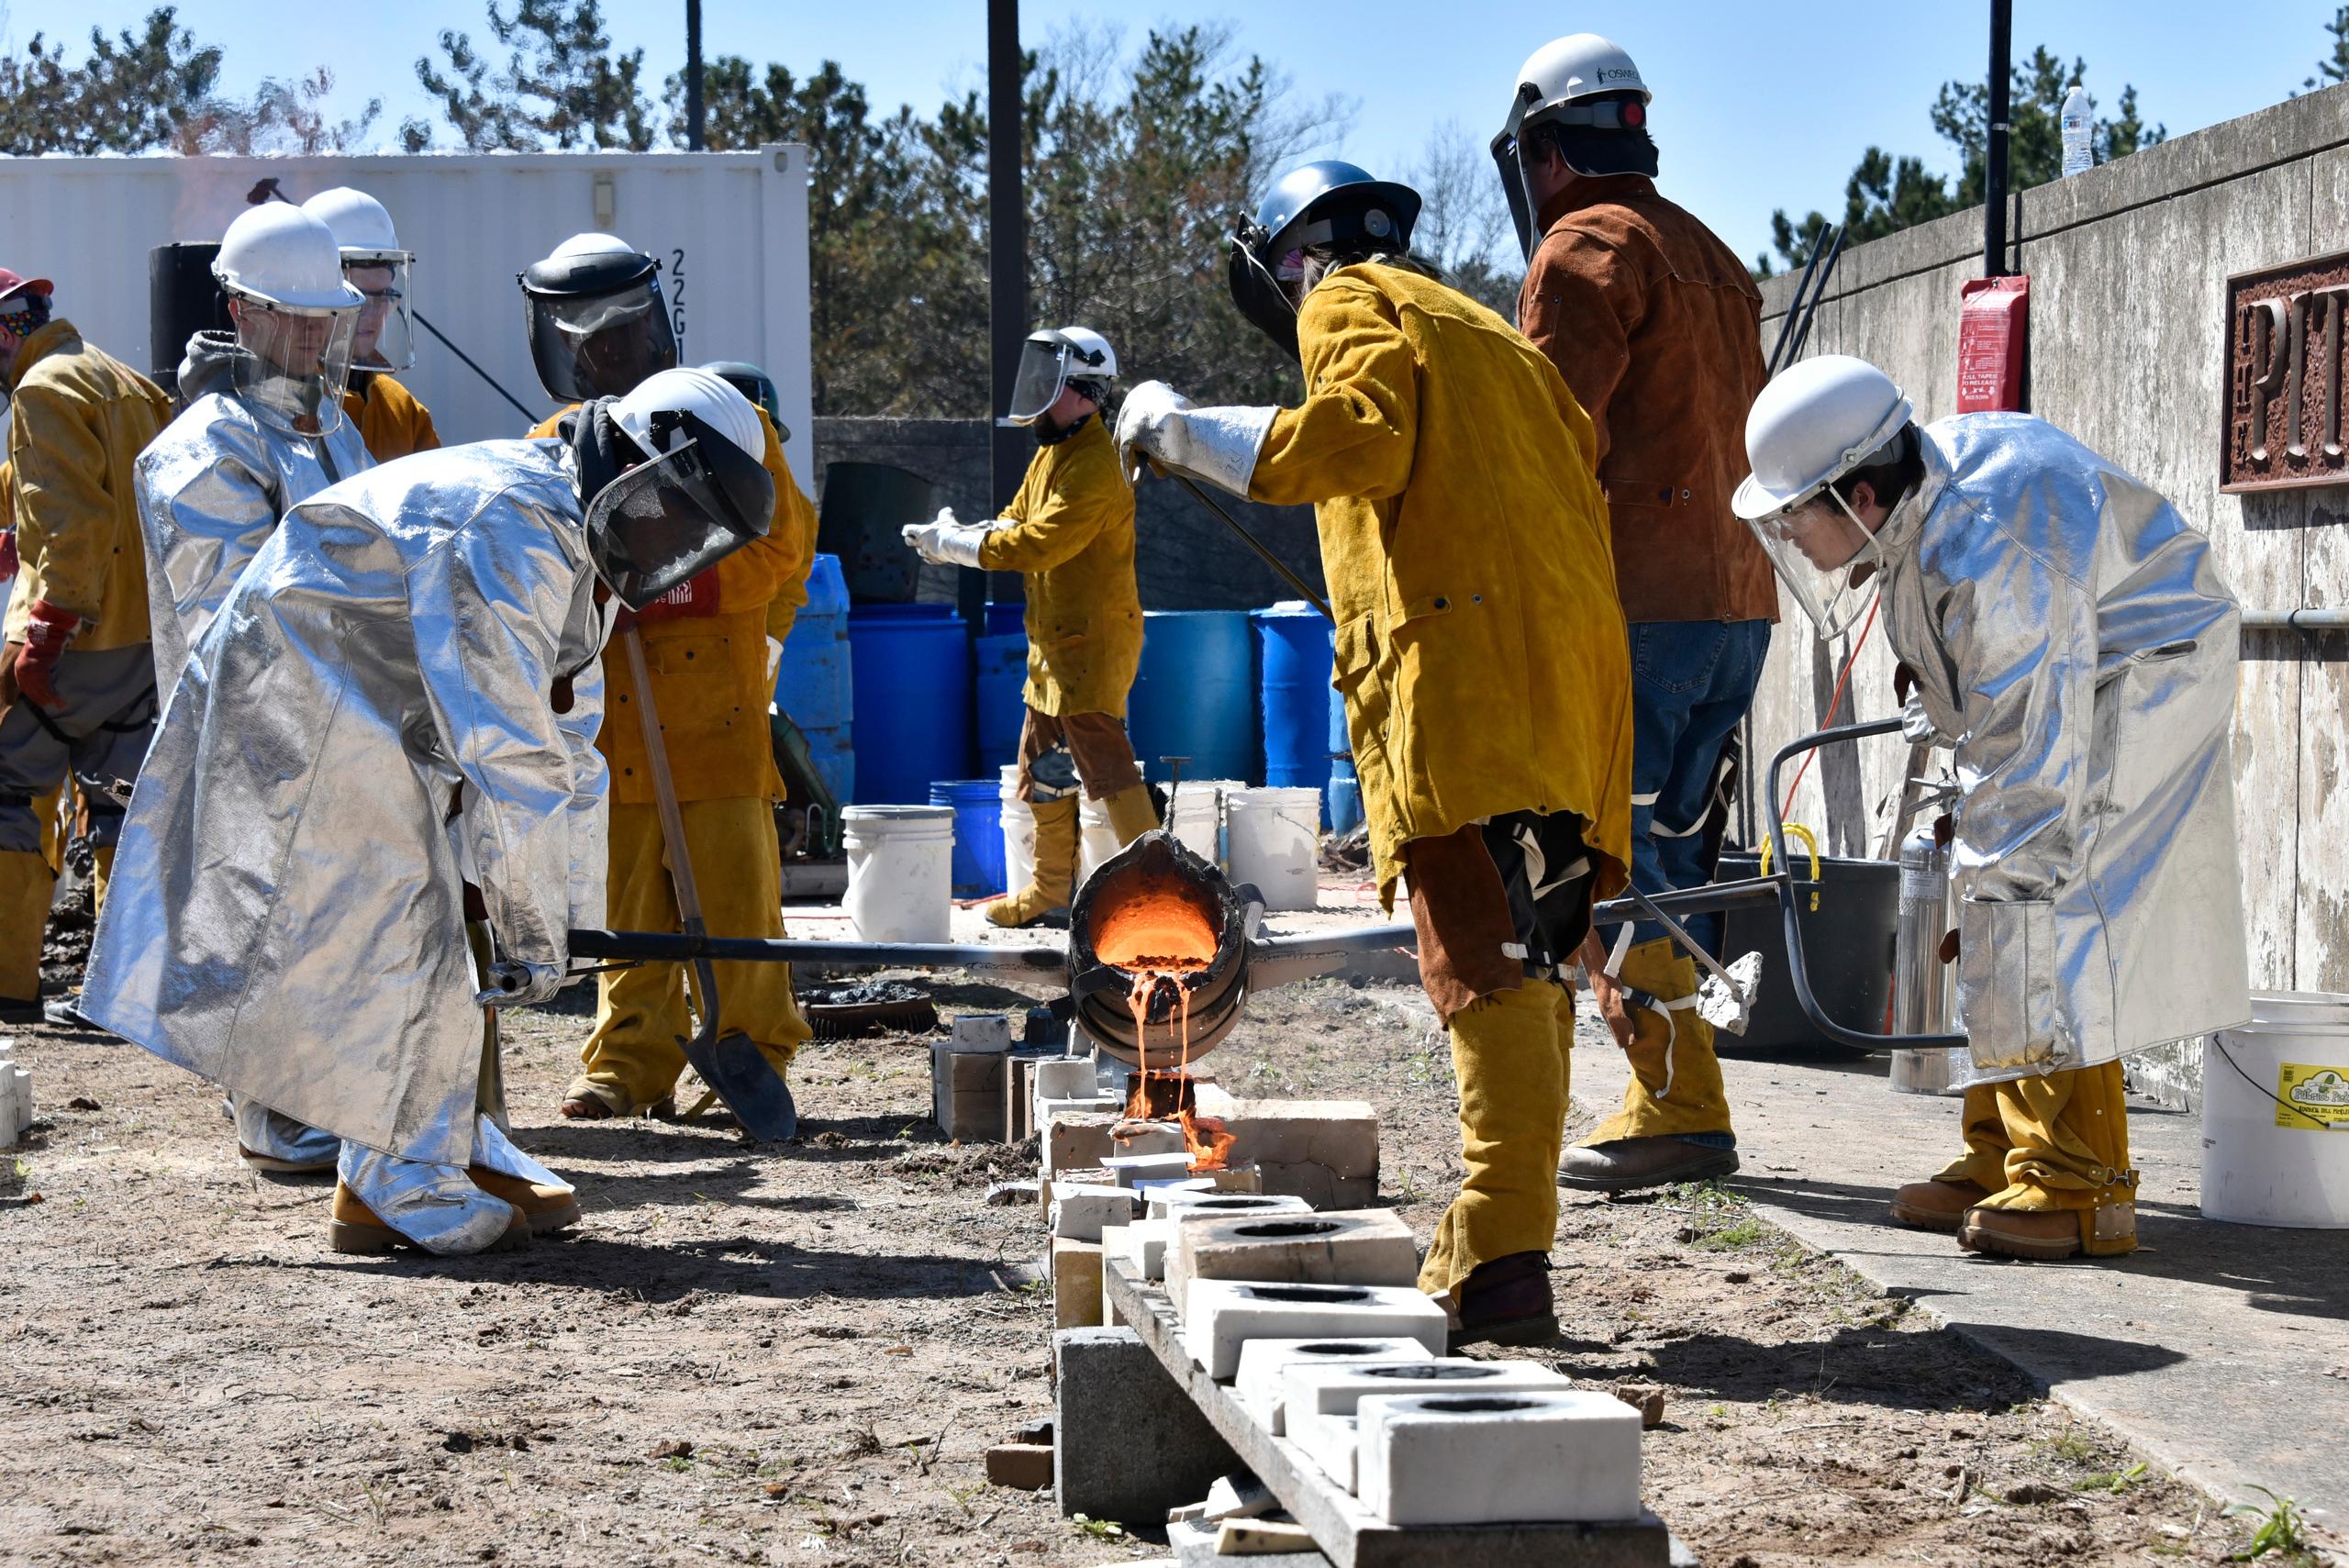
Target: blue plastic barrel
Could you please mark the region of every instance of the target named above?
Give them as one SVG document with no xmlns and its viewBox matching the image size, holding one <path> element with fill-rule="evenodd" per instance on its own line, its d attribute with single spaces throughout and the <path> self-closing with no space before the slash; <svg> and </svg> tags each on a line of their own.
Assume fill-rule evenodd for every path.
<svg viewBox="0 0 2349 1568">
<path fill-rule="evenodd" d="M 959 780 L 970 772 L 970 655 L 964 623 L 950 605 L 918 604 L 862 604 L 852 608 L 846 620 L 854 664 L 853 720 L 857 759 L 855 801 L 861 805 L 927 805 L 933 782 Z"/>
<path fill-rule="evenodd" d="M 952 807 L 954 814 L 952 883 L 953 896 L 961 898 L 999 895 L 1007 892 L 1005 859 L 1000 820 L 1000 779 L 934 782 L 930 787 L 930 804 Z"/>
<path fill-rule="evenodd" d="M 1301 603 L 1278 605 L 1252 613 L 1261 667 L 1261 706 L 1266 786 L 1302 787 L 1324 793 L 1330 775 L 1330 680 L 1333 653 L 1333 629 L 1328 619 L 1313 607 Z"/>
<path fill-rule="evenodd" d="M 1170 771 L 1161 759 L 1171 754 L 1188 758 L 1182 770 L 1185 777 L 1258 780 L 1261 776 L 1254 644 L 1248 611 L 1153 611 L 1145 613 L 1144 641 L 1139 675 L 1129 699 L 1128 730 L 1147 779 L 1164 783 Z"/>
<path fill-rule="evenodd" d="M 1030 645 L 1024 632 L 1016 631 L 975 639 L 975 726 L 980 772 L 997 769 L 1017 762 L 1019 743 L 1026 709 L 1023 695 Z"/>
<path fill-rule="evenodd" d="M 985 619 L 985 635 L 993 636 L 1013 633 L 1024 634 L 1026 604 L 1022 602 L 990 601 L 986 606 Z"/>
<path fill-rule="evenodd" d="M 1350 756 L 1335 759 L 1325 795 L 1325 813 L 1330 831 L 1339 834 L 1347 833 L 1364 818 L 1358 777 Z"/>
<path fill-rule="evenodd" d="M 852 800 L 856 766 L 852 743 L 853 690 L 852 651 L 847 624 L 850 605 L 839 557 L 821 553 L 814 558 L 807 583 L 808 601 L 796 617 L 778 666 L 774 696 L 776 706 L 795 721 L 807 740 L 817 771 L 839 805 Z"/>
<path fill-rule="evenodd" d="M 1334 758 L 1351 755 L 1351 737 L 1342 696 L 1333 686 L 1329 693 L 1328 743 L 1330 755 Z"/>
</svg>

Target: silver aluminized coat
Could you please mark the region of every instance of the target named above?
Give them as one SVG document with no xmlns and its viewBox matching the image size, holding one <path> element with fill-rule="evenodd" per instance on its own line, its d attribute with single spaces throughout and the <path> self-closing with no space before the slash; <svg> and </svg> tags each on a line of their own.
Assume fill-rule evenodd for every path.
<svg viewBox="0 0 2349 1568">
<path fill-rule="evenodd" d="M 502 959 L 564 966 L 569 927 L 602 925 L 607 771 L 593 741 L 603 710 L 597 614 L 571 453 L 557 440 L 506 440 L 418 453 L 340 484 L 292 510 L 232 588 L 184 670 L 130 806 L 81 1004 L 95 1020 L 158 1054 L 340 1137 L 406 1158 L 463 1166 L 472 1153 L 482 1023 L 465 935 L 461 864 L 470 863 Z M 551 695 L 568 675 L 572 706 L 557 715 Z"/>
<path fill-rule="evenodd" d="M 245 401 L 216 390 L 198 396 L 143 450 L 136 462 L 136 493 L 147 549 L 149 595 L 159 691 L 167 702 L 194 644 L 239 574 L 288 510 L 314 494 L 374 466 L 353 423 L 346 418 L 325 436 L 298 436 L 260 418 Z M 182 368 L 183 387 L 226 384 L 218 367 L 200 355 L 195 342 Z"/>
<path fill-rule="evenodd" d="M 2251 1012 L 2231 748 L 2239 649 L 2238 607 L 2200 535 L 2162 496 L 2050 423 L 2027 415 L 1954 416 L 1923 430 L 1924 484 L 1885 525 L 1887 626 L 1895 651 L 1919 674 L 1918 691 L 1935 727 L 1954 740 L 1959 786 L 1951 872 L 1958 906 L 1957 1008 L 1979 1083 L 2086 1066 L 2245 1021 Z"/>
</svg>

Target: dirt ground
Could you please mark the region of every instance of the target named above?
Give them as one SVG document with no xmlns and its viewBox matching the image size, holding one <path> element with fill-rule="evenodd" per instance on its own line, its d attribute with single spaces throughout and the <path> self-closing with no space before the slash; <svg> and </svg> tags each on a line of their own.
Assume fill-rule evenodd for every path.
<svg viewBox="0 0 2349 1568">
<path fill-rule="evenodd" d="M 585 1222 L 511 1257 L 448 1262 L 340 1258 L 325 1247 L 327 1187 L 256 1179 L 241 1167 L 212 1090 L 136 1050 L 50 1028 L 14 1030 L 41 1110 L 30 1142 L 0 1160 L 0 1562 L 33 1563 L 810 1563 L 1089 1564 L 1152 1556 L 1147 1520 L 1110 1536 L 1061 1519 L 1048 1496 L 989 1487 L 981 1455 L 1024 1420 L 1048 1415 L 1049 1298 L 1037 1282 L 1042 1240 L 1032 1207 L 985 1207 L 989 1181 L 1032 1173 L 1033 1149 L 948 1146 L 930 1125 L 925 1038 L 812 1046 L 794 1072 L 806 1135 L 785 1150 L 754 1150 L 718 1125 L 562 1124 L 552 1111 L 585 1022 L 572 999 L 512 1024 L 507 1058 L 518 1141 L 579 1184 Z M 1977 1353 L 1705 1189 L 1640 1202 L 1567 1199 L 1553 1277 L 1567 1340 L 1537 1354 L 1575 1377 L 1662 1384 L 1669 1412 L 1646 1446 L 1647 1500 L 1709 1568 L 1894 1562 L 1938 1565 L 2215 1562 L 2245 1545 L 2252 1526 L 2153 1472 Z M 1406 989 L 1318 983 L 1268 995 L 1208 1066 L 1237 1094 L 1367 1097 L 1385 1124 L 1384 1194 L 1425 1237 L 1458 1173 L 1449 1059 Z M 950 1013 L 1017 999 L 968 986 L 939 993 Z"/>
</svg>

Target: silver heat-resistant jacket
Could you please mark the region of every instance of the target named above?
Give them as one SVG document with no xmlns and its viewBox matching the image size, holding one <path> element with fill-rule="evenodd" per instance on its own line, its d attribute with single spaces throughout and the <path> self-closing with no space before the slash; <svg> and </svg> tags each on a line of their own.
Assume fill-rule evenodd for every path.
<svg viewBox="0 0 2349 1568">
<path fill-rule="evenodd" d="M 1936 728 L 1954 740 L 1959 786 L 1951 864 L 1960 941 L 1955 993 L 1977 1083 L 2076 1068 L 2245 1021 L 2251 1009 L 2231 750 L 2239 648 L 2238 609 L 2207 543 L 2162 496 L 2053 425 L 2028 415 L 1996 413 L 1952 417 L 1922 431 L 1926 479 L 1884 528 L 1887 629 Z"/>
<path fill-rule="evenodd" d="M 340 484 L 293 509 L 239 579 L 186 666 L 147 761 L 126 820 L 81 1005 L 95 1020 L 156 1054 L 337 1136 L 406 1158 L 463 1166 L 472 1151 L 482 1022 L 465 937 L 461 853 L 482 892 L 501 959 L 563 967 L 570 927 L 603 924 L 607 769 L 593 742 L 602 714 L 601 617 L 595 604 L 573 457 L 559 440 L 501 440 L 416 454 Z"/>
<path fill-rule="evenodd" d="M 149 594 L 158 689 L 167 702 L 191 649 L 242 571 L 287 511 L 314 494 L 373 466 L 353 421 L 345 418 L 328 435 L 310 437 L 290 433 L 262 418 L 229 388 L 228 352 L 234 339 L 205 332 L 192 339 L 180 369 L 180 387 L 189 406 L 144 449 L 136 462 L 135 488 L 147 550 Z"/>
</svg>

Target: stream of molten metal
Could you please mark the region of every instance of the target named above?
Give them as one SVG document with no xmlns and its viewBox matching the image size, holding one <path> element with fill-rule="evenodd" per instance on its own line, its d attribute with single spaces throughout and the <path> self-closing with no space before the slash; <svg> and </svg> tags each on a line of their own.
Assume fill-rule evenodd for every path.
<svg viewBox="0 0 2349 1568">
<path fill-rule="evenodd" d="M 1164 884 L 1145 884 L 1103 914 L 1095 950 L 1101 961 L 1133 975 L 1128 997 L 1141 1065 L 1125 1113 L 1129 1119 L 1152 1119 L 1151 1086 L 1153 1081 L 1168 1084 L 1194 1173 L 1223 1170 L 1234 1140 L 1219 1118 L 1197 1115 L 1186 1093 L 1191 996 L 1181 977 L 1207 971 L 1214 960 L 1218 935 L 1209 918 L 1193 901 Z M 1151 1068 L 1147 1039 L 1150 1009 L 1163 989 L 1168 994 L 1170 1031 L 1179 1067 L 1171 1073 Z"/>
</svg>

